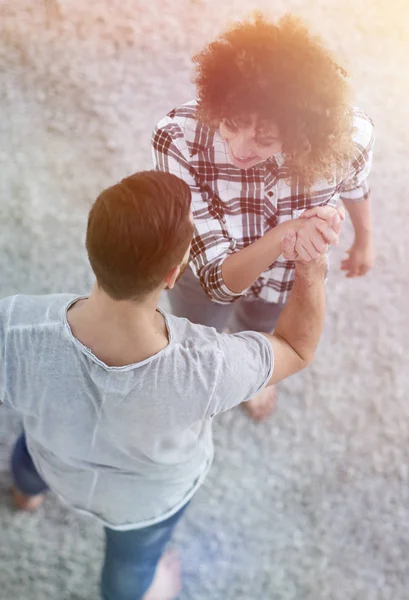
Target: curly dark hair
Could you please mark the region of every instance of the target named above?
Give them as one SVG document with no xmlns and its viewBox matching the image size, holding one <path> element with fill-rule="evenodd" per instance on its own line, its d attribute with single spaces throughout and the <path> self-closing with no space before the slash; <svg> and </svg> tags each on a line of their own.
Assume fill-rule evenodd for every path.
<svg viewBox="0 0 409 600">
<path fill-rule="evenodd" d="M 291 175 L 298 175 L 308 187 L 321 178 L 332 181 L 335 166 L 345 166 L 353 154 L 352 127 L 352 111 L 347 73 L 338 65 L 319 39 L 309 33 L 305 25 L 297 18 L 287 14 L 275 24 L 268 21 L 258 12 L 254 17 L 233 27 L 207 46 L 192 59 L 196 64 L 196 82 L 199 106 L 198 115 L 200 120 L 215 128 L 225 119 L 238 121 L 255 113 L 260 121 L 275 122 L 280 131 L 285 161 Z"/>
</svg>

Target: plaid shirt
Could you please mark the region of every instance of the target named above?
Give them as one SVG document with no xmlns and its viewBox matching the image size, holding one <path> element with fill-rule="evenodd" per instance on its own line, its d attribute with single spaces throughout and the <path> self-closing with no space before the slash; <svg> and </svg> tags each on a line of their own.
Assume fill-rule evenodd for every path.
<svg viewBox="0 0 409 600">
<path fill-rule="evenodd" d="M 242 170 L 232 165 L 229 161 L 227 146 L 220 134 L 198 121 L 196 116 L 197 102 L 192 101 L 173 110 L 159 122 L 153 133 L 153 153 L 155 168 L 175 174 L 187 182 L 191 189 L 195 231 L 191 254 L 191 267 L 199 278 L 204 289 L 213 300 L 219 303 L 229 303 L 244 294 L 260 297 L 269 302 L 284 303 L 291 289 L 294 276 L 294 263 L 286 260 L 281 256 L 242 294 L 231 293 L 222 280 L 222 264 L 227 256 L 251 244 L 261 237 L 270 229 L 287 220 L 299 217 L 304 210 L 321 205 L 336 205 L 340 198 L 359 202 L 369 197 L 367 178 L 371 167 L 373 142 L 373 123 L 360 109 L 354 109 L 354 139 L 357 150 L 356 157 L 348 166 L 347 177 L 334 167 L 334 182 L 320 181 L 307 193 L 297 177 L 290 178 L 281 153 L 277 154 L 248 170 Z"/>
</svg>

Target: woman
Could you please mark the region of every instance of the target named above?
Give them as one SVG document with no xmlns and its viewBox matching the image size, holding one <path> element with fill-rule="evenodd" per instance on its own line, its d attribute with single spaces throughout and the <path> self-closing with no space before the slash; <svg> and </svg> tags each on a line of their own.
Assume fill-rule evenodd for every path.
<svg viewBox="0 0 409 600">
<path fill-rule="evenodd" d="M 280 256 L 280 242 L 289 225 L 304 235 L 306 253 L 311 257 L 332 239 L 322 238 L 319 224 L 329 215 L 321 207 L 338 205 L 340 198 L 350 215 L 355 231 L 355 240 L 342 267 L 349 277 L 362 276 L 373 266 L 374 258 L 368 183 L 373 147 L 373 124 L 363 112 L 352 106 L 345 71 L 337 65 L 324 45 L 295 18 L 288 16 L 274 24 L 259 16 L 236 25 L 210 44 L 195 57 L 197 99 L 177 107 L 159 122 L 153 134 L 153 154 L 156 168 L 176 174 L 187 182 L 191 188 L 195 230 L 189 270 L 169 298 L 173 313 L 199 323 L 235 332 L 245 330 L 272 331 L 293 284 L 294 264 Z M 274 388 L 254 398 L 246 407 L 254 419 L 261 420 L 271 412 L 275 401 Z"/>
</svg>

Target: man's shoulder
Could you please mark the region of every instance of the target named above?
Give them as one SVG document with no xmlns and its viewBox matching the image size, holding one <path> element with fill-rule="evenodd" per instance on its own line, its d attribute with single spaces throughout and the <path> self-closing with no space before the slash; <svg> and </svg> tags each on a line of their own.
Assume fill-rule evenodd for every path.
<svg viewBox="0 0 409 600">
<path fill-rule="evenodd" d="M 184 373 L 178 384 L 189 385 L 197 398 L 202 397 L 199 390 L 204 390 L 209 414 L 213 415 L 233 407 L 242 402 L 251 398 L 266 385 L 273 372 L 274 362 L 272 347 L 265 336 L 257 332 L 249 331 L 232 334 L 218 332 L 213 328 L 193 324 L 186 320 L 170 317 L 172 326 L 179 332 L 174 337 L 174 356 L 177 360 L 172 365 L 171 372 Z"/>
<path fill-rule="evenodd" d="M 186 318 L 176 316 L 169 314 L 165 314 L 172 336 L 172 340 L 176 345 L 193 348 L 194 347 L 200 350 L 220 352 L 220 348 L 218 343 L 220 335 L 215 328 L 199 324 L 193 323 Z"/>
<path fill-rule="evenodd" d="M 34 328 L 43 325 L 48 325 L 61 320 L 63 308 L 79 296 L 72 294 L 23 295 L 25 294 L 18 294 L 0 300 L 0 316 L 3 330 L 10 330 L 16 328 Z"/>
<path fill-rule="evenodd" d="M 212 355 L 215 360 L 222 362 L 234 356 L 239 360 L 241 354 L 264 352 L 267 340 L 262 334 L 250 331 L 237 334 L 220 333 L 213 327 L 192 323 L 188 319 L 177 317 L 170 315 L 166 315 L 175 345 L 183 348 L 187 348 L 197 356 L 202 358 L 207 362 Z"/>
</svg>

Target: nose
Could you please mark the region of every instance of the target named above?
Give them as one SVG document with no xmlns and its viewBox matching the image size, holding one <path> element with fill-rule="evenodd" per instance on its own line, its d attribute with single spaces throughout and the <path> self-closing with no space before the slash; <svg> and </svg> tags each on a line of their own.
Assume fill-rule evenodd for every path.
<svg viewBox="0 0 409 600">
<path fill-rule="evenodd" d="M 236 157 L 245 160 L 253 157 L 254 153 L 252 147 L 251 139 L 243 133 L 238 135 L 236 139 L 233 147 L 233 151 Z"/>
</svg>

